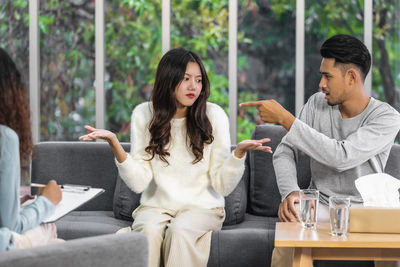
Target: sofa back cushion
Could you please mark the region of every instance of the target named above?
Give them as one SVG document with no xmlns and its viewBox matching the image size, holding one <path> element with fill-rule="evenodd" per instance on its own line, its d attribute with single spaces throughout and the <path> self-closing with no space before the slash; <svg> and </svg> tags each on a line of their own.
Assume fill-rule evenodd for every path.
<svg viewBox="0 0 400 267">
<path fill-rule="evenodd" d="M 81 206 L 78 210 L 112 210 L 113 196 L 116 179 L 118 175 L 117 167 L 115 166 L 113 154 L 108 144 L 104 142 L 44 142 L 35 145 L 35 150 L 32 159 L 32 182 L 39 183 L 46 183 L 52 179 L 56 180 L 58 184 L 71 184 L 88 185 L 105 189 L 104 193 Z"/>
<path fill-rule="evenodd" d="M 281 201 L 281 198 L 277 184 L 274 168 L 272 162 L 272 154 L 259 151 L 251 151 L 248 153 L 249 175 L 248 180 L 249 186 L 248 200 L 249 204 L 247 210 L 251 214 L 263 216 L 277 216 L 278 208 Z M 270 125 L 258 125 L 253 132 L 252 139 L 270 138 L 272 140 L 267 145 L 271 147 L 274 152 L 287 131 L 282 126 Z M 299 153 L 297 167 L 298 181 L 300 188 L 306 188 L 309 186 L 311 176 L 308 156 L 302 153 Z"/>
<path fill-rule="evenodd" d="M 131 221 L 133 222 L 132 213 L 140 204 L 140 199 L 141 195 L 134 192 L 129 188 L 119 175 L 118 175 L 115 188 L 113 202 L 113 210 L 115 218 Z M 125 151 L 128 152 L 130 151 L 130 143 L 121 143 Z"/>
<path fill-rule="evenodd" d="M 140 198 L 141 194 L 137 194 L 130 190 L 123 180 L 118 176 L 115 189 L 113 206 L 114 216 L 119 219 L 129 220 L 132 221 L 132 213 L 140 204 Z M 226 217 L 223 225 L 230 225 L 239 223 L 243 221 L 245 215 L 247 203 L 247 191 L 245 183 L 243 179 L 242 179 L 232 193 L 225 198 L 225 205 Z M 127 143 L 123 145 L 125 151 L 129 151 L 129 146 Z"/>
<path fill-rule="evenodd" d="M 398 179 L 400 179 L 400 145 L 398 144 L 394 144 L 391 149 L 387 163 L 385 169 L 385 173 L 389 174 Z"/>
</svg>

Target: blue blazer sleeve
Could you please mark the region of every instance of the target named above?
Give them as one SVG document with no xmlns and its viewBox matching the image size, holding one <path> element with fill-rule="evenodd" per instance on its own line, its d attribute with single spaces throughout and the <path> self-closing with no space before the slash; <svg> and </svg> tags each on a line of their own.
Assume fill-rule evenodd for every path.
<svg viewBox="0 0 400 267">
<path fill-rule="evenodd" d="M 10 230 L 4 227 L 2 228 L 0 228 L 0 252 L 8 250 L 11 250 L 14 246 L 12 239 L 11 232 Z"/>
<path fill-rule="evenodd" d="M 17 134 L 11 129 L 3 125 L 0 125 L 0 227 L 6 227 L 10 230 L 18 233 L 22 233 L 38 225 L 54 211 L 55 207 L 48 199 L 42 196 L 38 197 L 37 200 L 30 205 L 21 210 L 19 197 L 20 187 L 20 166 L 19 143 Z"/>
</svg>

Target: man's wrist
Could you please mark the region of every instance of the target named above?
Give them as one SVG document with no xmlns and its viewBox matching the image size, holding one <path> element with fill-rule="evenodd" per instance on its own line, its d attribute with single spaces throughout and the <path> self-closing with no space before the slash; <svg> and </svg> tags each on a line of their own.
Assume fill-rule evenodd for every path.
<svg viewBox="0 0 400 267">
<path fill-rule="evenodd" d="M 283 126 L 287 131 L 289 131 L 296 118 L 288 111 L 287 111 L 285 115 L 282 118 L 281 122 L 279 124 Z"/>
</svg>

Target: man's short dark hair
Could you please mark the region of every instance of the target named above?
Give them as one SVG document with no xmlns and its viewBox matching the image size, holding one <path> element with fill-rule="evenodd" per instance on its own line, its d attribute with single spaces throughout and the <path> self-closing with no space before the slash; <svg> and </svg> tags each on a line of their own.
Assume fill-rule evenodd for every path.
<svg viewBox="0 0 400 267">
<path fill-rule="evenodd" d="M 354 64 L 360 70 L 363 81 L 370 70 L 371 62 L 371 56 L 366 46 L 358 39 L 352 36 L 343 34 L 338 34 L 326 40 L 322 45 L 320 49 L 320 53 L 323 58 L 335 58 L 335 63 L 350 64 Z"/>
</svg>

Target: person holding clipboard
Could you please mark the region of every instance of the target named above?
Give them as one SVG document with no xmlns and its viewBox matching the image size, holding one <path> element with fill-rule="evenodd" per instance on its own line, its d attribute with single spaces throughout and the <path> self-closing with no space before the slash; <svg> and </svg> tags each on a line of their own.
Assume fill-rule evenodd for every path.
<svg viewBox="0 0 400 267">
<path fill-rule="evenodd" d="M 54 242 L 58 242 L 55 224 L 40 224 L 43 220 L 54 212 L 55 206 L 61 201 L 62 195 L 60 188 L 54 180 L 50 181 L 43 189 L 42 193 L 34 202 L 27 206 L 22 210 L 19 205 L 30 198 L 29 196 L 20 197 L 20 162 L 29 159 L 32 152 L 33 146 L 31 134 L 29 104 L 26 90 L 21 80 L 21 76 L 15 64 L 6 51 L 0 48 L 0 251 L 37 246 Z"/>
</svg>

